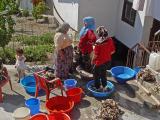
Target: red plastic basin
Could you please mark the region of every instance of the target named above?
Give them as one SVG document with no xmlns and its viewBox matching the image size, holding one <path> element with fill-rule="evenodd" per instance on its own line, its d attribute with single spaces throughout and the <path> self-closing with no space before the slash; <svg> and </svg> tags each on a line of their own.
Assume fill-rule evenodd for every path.
<svg viewBox="0 0 160 120">
<path fill-rule="evenodd" d="M 78 88 L 73 88 L 66 91 L 67 97 L 74 101 L 75 104 L 80 102 L 83 91 L 82 89 L 77 87 Z"/>
<path fill-rule="evenodd" d="M 67 114 L 63 113 L 51 113 L 53 114 L 48 115 L 49 120 L 72 120 L 70 118 Z"/>
<path fill-rule="evenodd" d="M 65 113 L 69 114 L 72 109 L 73 109 L 74 105 L 74 101 L 70 100 L 68 97 L 60 96 L 55 96 L 57 97 L 53 97 L 49 99 L 46 103 L 46 109 L 51 113 Z"/>
<path fill-rule="evenodd" d="M 45 114 L 40 113 L 38 114 L 37 114 L 31 117 L 30 120 L 49 120 L 48 116 Z"/>
</svg>

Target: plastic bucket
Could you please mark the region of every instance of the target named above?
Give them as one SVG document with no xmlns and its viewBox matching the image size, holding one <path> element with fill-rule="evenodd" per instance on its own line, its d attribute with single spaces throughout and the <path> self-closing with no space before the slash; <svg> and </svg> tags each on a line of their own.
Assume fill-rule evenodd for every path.
<svg viewBox="0 0 160 120">
<path fill-rule="evenodd" d="M 33 115 L 39 113 L 40 107 L 40 100 L 35 98 L 31 98 L 27 100 L 26 100 L 25 104 L 30 110 L 30 114 Z"/>
<path fill-rule="evenodd" d="M 80 102 L 83 91 L 82 89 L 77 87 L 78 88 L 73 88 L 66 91 L 67 97 L 69 97 L 72 101 L 73 99 L 74 103 L 79 103 Z"/>
<path fill-rule="evenodd" d="M 33 116 L 32 116 L 30 120 L 49 120 L 48 116 L 46 114 L 40 113 L 38 114 L 37 114 Z"/>
<path fill-rule="evenodd" d="M 28 120 L 30 117 L 30 109 L 29 109 L 25 107 L 23 107 L 16 109 L 13 113 L 13 118 L 14 116 L 15 120 Z"/>
<path fill-rule="evenodd" d="M 63 113 L 53 113 L 49 115 L 48 116 L 49 120 L 71 120 L 71 119 L 67 114 Z"/>
<path fill-rule="evenodd" d="M 74 79 L 68 79 L 64 81 L 64 86 L 66 89 L 70 89 L 76 87 L 77 81 Z"/>
<path fill-rule="evenodd" d="M 74 106 L 74 101 L 71 100 L 67 97 L 61 96 L 58 96 L 50 98 L 47 102 L 46 100 L 46 109 L 51 113 L 65 113 L 69 114 L 73 108 Z"/>
<path fill-rule="evenodd" d="M 25 87 L 23 88 L 27 91 L 25 92 L 31 93 L 35 93 L 36 89 L 36 83 L 35 79 L 33 75 L 28 75 L 30 76 L 27 76 L 21 79 L 20 83 L 22 87 Z"/>
</svg>

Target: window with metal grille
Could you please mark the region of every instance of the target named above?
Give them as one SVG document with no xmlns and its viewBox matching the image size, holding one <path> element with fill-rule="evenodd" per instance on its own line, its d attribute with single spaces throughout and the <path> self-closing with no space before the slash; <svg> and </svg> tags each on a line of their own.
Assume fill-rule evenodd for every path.
<svg viewBox="0 0 160 120">
<path fill-rule="evenodd" d="M 124 0 L 123 10 L 122 15 L 122 21 L 126 22 L 127 23 L 132 26 L 134 26 L 135 22 L 136 14 L 136 12 L 133 8 L 132 10 L 132 6 L 133 2 L 130 0 Z"/>
</svg>

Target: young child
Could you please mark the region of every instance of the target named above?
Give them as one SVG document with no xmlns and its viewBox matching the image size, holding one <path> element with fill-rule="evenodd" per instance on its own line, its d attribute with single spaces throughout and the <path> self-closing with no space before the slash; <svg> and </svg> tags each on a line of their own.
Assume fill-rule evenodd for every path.
<svg viewBox="0 0 160 120">
<path fill-rule="evenodd" d="M 23 50 L 21 48 L 17 48 L 16 51 L 16 57 L 15 55 L 16 59 L 16 62 L 15 67 L 17 68 L 18 76 L 19 80 L 17 81 L 20 82 L 20 79 L 25 76 L 25 72 L 26 66 L 25 62 L 26 58 L 25 58 Z"/>
<path fill-rule="evenodd" d="M 96 36 L 94 32 L 95 28 L 95 19 L 92 17 L 86 17 L 83 19 L 84 27 L 81 29 L 80 34 L 80 41 L 78 46 L 80 50 L 80 56 L 79 63 L 82 68 L 87 69 L 89 69 L 87 68 L 91 65 L 88 64 L 91 64 L 90 58 L 91 58 L 93 50 L 92 45 L 93 47 L 93 45 L 96 41 Z"/>
<path fill-rule="evenodd" d="M 94 66 L 93 73 L 95 80 L 95 86 L 97 90 L 100 89 L 106 90 L 107 81 L 106 70 L 109 69 L 111 60 L 111 55 L 115 52 L 115 48 L 112 38 L 108 37 L 108 33 L 105 27 L 103 26 L 99 26 L 101 27 L 98 27 L 96 31 L 99 38 L 98 40 L 97 38 L 94 48 L 94 53 L 92 63 Z"/>
</svg>

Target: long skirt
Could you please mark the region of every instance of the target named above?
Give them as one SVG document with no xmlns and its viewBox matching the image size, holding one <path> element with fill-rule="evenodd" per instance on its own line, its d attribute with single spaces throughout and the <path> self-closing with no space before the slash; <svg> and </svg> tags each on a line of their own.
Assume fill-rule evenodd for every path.
<svg viewBox="0 0 160 120">
<path fill-rule="evenodd" d="M 64 59 L 62 59 L 59 52 L 56 54 L 55 61 L 55 75 L 60 78 L 63 79 L 67 79 L 69 74 L 70 69 L 72 68 L 73 60 L 73 48 L 74 47 L 70 46 L 68 47 L 67 47 L 63 49 L 64 53 Z"/>
</svg>

